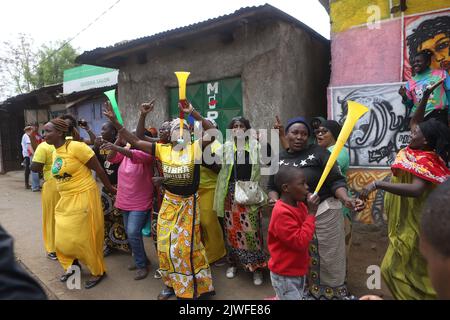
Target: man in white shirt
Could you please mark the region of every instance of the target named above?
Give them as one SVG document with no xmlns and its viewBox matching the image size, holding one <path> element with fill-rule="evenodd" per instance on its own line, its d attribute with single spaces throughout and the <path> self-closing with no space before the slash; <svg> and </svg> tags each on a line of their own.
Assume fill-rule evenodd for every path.
<svg viewBox="0 0 450 320">
<path fill-rule="evenodd" d="M 22 155 L 24 159 L 23 166 L 24 164 L 25 170 L 25 187 L 26 189 L 30 189 L 31 187 L 29 183 L 30 169 L 30 160 L 32 156 L 33 152 L 33 148 L 32 150 L 30 135 L 32 134 L 32 130 L 33 130 L 31 126 L 26 126 L 24 129 L 24 134 L 22 137 L 21 143 L 22 149 Z"/>
</svg>

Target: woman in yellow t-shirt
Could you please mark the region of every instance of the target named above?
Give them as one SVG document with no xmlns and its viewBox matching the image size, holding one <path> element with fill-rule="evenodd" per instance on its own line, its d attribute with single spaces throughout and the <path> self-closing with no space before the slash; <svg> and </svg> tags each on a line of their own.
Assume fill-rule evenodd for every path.
<svg viewBox="0 0 450 320">
<path fill-rule="evenodd" d="M 199 142 L 191 143 L 189 130 L 185 121 L 184 141 L 177 140 L 180 135 L 180 119 L 173 120 L 171 124 L 171 143 L 164 144 L 145 141 L 140 139 L 125 129 L 118 121 L 110 104 L 107 102 L 104 114 L 109 118 L 124 139 L 131 144 L 133 148 L 139 149 L 160 159 L 163 168 L 164 180 L 163 184 L 165 189 L 164 199 L 159 212 L 157 227 L 157 246 L 160 269 L 163 281 L 167 287 L 158 296 L 158 300 L 164 300 L 173 295 L 183 299 L 196 299 L 203 295 L 209 295 L 214 294 L 214 290 L 211 273 L 204 247 L 201 241 L 199 204 L 198 203 L 198 189 L 200 177 L 201 150 Z M 180 104 L 180 110 L 190 114 L 196 120 L 201 122 L 205 130 L 213 128 L 212 123 L 205 119 L 187 103 Z M 153 110 L 154 103 L 145 103 L 140 107 L 149 111 Z"/>
<path fill-rule="evenodd" d="M 45 125 L 45 134 L 47 143 L 55 147 L 51 172 L 56 181 L 56 186 L 61 197 L 55 208 L 55 244 L 57 256 L 66 273 L 60 278 L 64 283 L 76 271 L 69 268 L 74 264 L 79 266 L 78 261 L 86 265 L 90 271 L 92 276 L 85 284 L 86 289 L 92 288 L 100 282 L 105 276 L 105 268 L 103 256 L 104 226 L 103 213 L 99 190 L 91 172 L 93 169 L 104 185 L 110 192 L 115 193 L 115 189 L 111 184 L 92 150 L 85 143 L 66 139 L 66 135 L 70 128 L 64 120 L 56 118 Z"/>
<path fill-rule="evenodd" d="M 55 151 L 55 147 L 43 141 L 36 149 L 31 165 L 31 170 L 34 172 L 43 172 L 44 182 L 42 189 L 42 199 L 41 201 L 43 217 L 42 215 L 43 238 L 45 247 L 47 253 L 47 257 L 53 260 L 57 259 L 55 244 L 55 208 L 60 198 L 59 194 L 56 187 L 56 181 L 52 176 L 51 171 L 53 152 Z"/>
</svg>

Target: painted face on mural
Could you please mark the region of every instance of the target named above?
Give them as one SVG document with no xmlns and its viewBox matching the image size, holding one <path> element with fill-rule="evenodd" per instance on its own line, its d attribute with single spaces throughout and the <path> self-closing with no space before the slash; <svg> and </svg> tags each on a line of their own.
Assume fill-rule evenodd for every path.
<svg viewBox="0 0 450 320">
<path fill-rule="evenodd" d="M 426 50 L 430 50 L 433 54 L 431 64 L 431 68 L 435 69 L 439 69 L 450 70 L 450 37 L 443 33 L 440 33 L 429 39 L 423 42 L 419 47 L 419 51 Z"/>
<path fill-rule="evenodd" d="M 449 11 L 447 10 L 444 12 L 425 14 L 418 17 L 414 16 L 405 18 L 406 42 L 408 50 L 408 54 L 411 61 L 411 67 L 414 68 L 412 65 L 412 60 L 415 55 L 422 51 L 429 51 L 431 54 L 430 68 L 435 69 L 441 69 L 450 71 L 450 18 Z M 404 79 L 408 80 L 410 76 L 407 69 L 405 69 Z"/>
</svg>

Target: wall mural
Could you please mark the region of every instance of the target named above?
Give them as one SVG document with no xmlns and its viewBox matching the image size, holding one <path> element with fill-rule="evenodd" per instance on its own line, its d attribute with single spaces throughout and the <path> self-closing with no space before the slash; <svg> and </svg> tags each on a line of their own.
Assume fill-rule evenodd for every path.
<svg viewBox="0 0 450 320">
<path fill-rule="evenodd" d="M 408 122 L 409 112 L 401 102 L 401 98 L 398 93 L 401 83 L 376 86 L 372 85 L 359 87 L 348 87 L 332 88 L 331 93 L 333 118 L 341 124 L 345 121 L 347 112 L 347 100 L 353 100 L 369 107 L 370 111 L 364 115 L 357 123 L 346 145 L 350 151 L 350 166 L 375 167 L 389 167 L 395 159 L 395 155 L 400 149 L 405 147 L 409 144 L 410 136 L 408 126 Z"/>
<path fill-rule="evenodd" d="M 384 191 L 379 190 L 370 194 L 366 204 L 366 208 L 361 212 L 354 215 L 353 220 L 368 224 L 374 224 L 381 225 L 386 223 L 386 217 L 384 214 Z M 364 187 L 375 180 L 390 180 L 391 172 L 389 169 L 381 170 L 357 169 L 350 169 L 347 174 L 347 183 L 350 190 L 353 195 L 358 196 L 363 188 Z"/>
<path fill-rule="evenodd" d="M 414 54 L 418 52 L 426 49 L 430 50 L 434 53 L 431 67 L 435 69 L 444 69 L 450 72 L 450 9 L 442 12 L 413 16 L 404 18 L 404 60 L 403 79 L 407 80 L 411 78 L 411 66 L 410 61 Z"/>
</svg>

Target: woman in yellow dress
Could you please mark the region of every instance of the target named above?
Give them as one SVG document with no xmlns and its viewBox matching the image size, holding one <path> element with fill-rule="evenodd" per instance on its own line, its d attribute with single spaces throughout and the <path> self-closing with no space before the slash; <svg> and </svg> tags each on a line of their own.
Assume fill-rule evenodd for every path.
<svg viewBox="0 0 450 320">
<path fill-rule="evenodd" d="M 220 266 L 225 263 L 222 258 L 226 256 L 226 251 L 223 234 L 223 231 L 218 219 L 217 213 L 213 208 L 215 191 L 218 175 L 221 167 L 216 164 L 210 164 L 203 161 L 200 171 L 199 199 L 200 219 L 202 239 L 206 252 L 209 265 L 216 262 L 216 266 Z M 208 153 L 212 160 L 214 156 L 222 146 L 218 140 L 213 139 L 213 142 L 204 149 L 204 154 Z M 214 127 L 218 129 L 215 121 L 208 120 L 213 123 Z M 204 137 L 205 140 L 212 138 L 210 137 Z"/>
<path fill-rule="evenodd" d="M 198 197 L 198 190 L 200 177 L 201 147 L 198 141 L 191 143 L 189 131 L 185 122 L 184 141 L 177 140 L 180 136 L 180 119 L 173 120 L 171 124 L 171 143 L 163 144 L 141 140 L 124 128 L 118 121 L 110 104 L 107 102 L 104 114 L 109 118 L 124 139 L 131 144 L 134 148 L 139 149 L 160 159 L 163 168 L 164 178 L 163 184 L 165 189 L 164 199 L 159 212 L 157 227 L 157 248 L 161 275 L 166 287 L 158 296 L 158 300 L 164 300 L 174 295 L 181 299 L 196 299 L 203 295 L 214 294 L 211 273 L 204 247 L 201 241 L 199 204 Z M 190 114 L 196 120 L 201 122 L 205 130 L 213 128 L 212 123 L 205 119 L 188 103 L 180 103 L 180 110 Z M 146 103 L 140 106 L 150 112 L 153 108 L 153 103 Z"/>
<path fill-rule="evenodd" d="M 44 182 L 42 189 L 42 199 L 41 201 L 43 217 L 42 215 L 43 238 L 45 247 L 47 253 L 47 257 L 53 260 L 57 260 L 55 244 L 55 208 L 60 198 L 59 194 L 56 187 L 56 182 L 51 173 L 53 152 L 55 151 L 55 147 L 43 141 L 36 149 L 31 165 L 31 170 L 34 172 L 43 172 Z"/>
<path fill-rule="evenodd" d="M 75 271 L 69 268 L 74 264 L 79 265 L 78 260 L 89 268 L 92 276 L 85 284 L 86 289 L 92 288 L 104 278 L 106 272 L 103 256 L 104 226 L 103 213 L 99 190 L 91 172 L 93 169 L 106 188 L 113 193 L 117 192 L 110 183 L 105 173 L 92 150 L 85 143 L 66 139 L 69 127 L 63 119 L 54 119 L 45 125 L 45 134 L 47 143 L 55 147 L 51 172 L 56 181 L 56 186 L 61 197 L 55 208 L 55 246 L 58 259 L 66 272 L 61 278 L 64 283 Z"/>
</svg>

